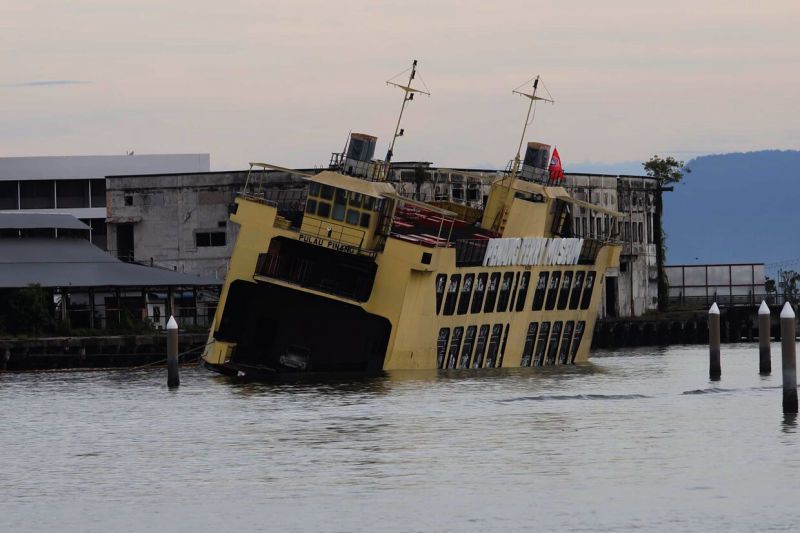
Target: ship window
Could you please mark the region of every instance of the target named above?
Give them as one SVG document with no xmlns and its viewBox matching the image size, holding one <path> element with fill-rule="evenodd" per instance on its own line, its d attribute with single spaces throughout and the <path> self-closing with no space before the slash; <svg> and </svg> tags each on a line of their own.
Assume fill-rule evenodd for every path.
<svg viewBox="0 0 800 533">
<path fill-rule="evenodd" d="M 577 271 L 574 277 L 574 284 L 570 298 L 569 305 L 569 309 L 573 310 L 577 309 L 581 298 L 584 278 L 586 273 L 582 271 Z"/>
<path fill-rule="evenodd" d="M 517 295 L 516 304 L 516 311 L 523 311 L 525 306 L 529 283 L 530 283 L 530 272 L 523 272 L 521 277 Z"/>
<path fill-rule="evenodd" d="M 311 182 L 309 185 L 309 195 L 312 196 L 319 196 L 320 190 L 320 184 L 315 182 Z"/>
<path fill-rule="evenodd" d="M 514 276 L 514 280 L 513 287 L 511 291 L 511 295 L 508 307 L 508 311 L 514 311 L 515 300 L 519 283 L 520 274 L 518 271 Z"/>
<path fill-rule="evenodd" d="M 328 185 L 322 185 L 320 195 L 321 198 L 325 199 L 330 200 L 333 198 L 334 188 Z"/>
<path fill-rule="evenodd" d="M 360 216 L 360 226 L 366 228 L 368 228 L 370 223 L 370 215 L 371 214 L 362 212 Z"/>
<path fill-rule="evenodd" d="M 437 368 L 442 370 L 444 363 L 444 359 L 450 334 L 450 328 L 441 328 L 439 332 L 437 344 Z"/>
<path fill-rule="evenodd" d="M 539 311 L 543 308 L 549 275 L 549 272 L 541 272 L 539 275 L 536 288 L 533 299 L 532 308 L 533 311 Z"/>
<path fill-rule="evenodd" d="M 490 276 L 488 284 L 486 299 L 484 307 L 484 312 L 487 313 L 492 312 L 494 309 L 497 296 L 498 287 L 500 282 L 500 273 L 494 273 Z"/>
<path fill-rule="evenodd" d="M 510 328 L 510 324 L 506 324 L 501 345 L 500 346 L 499 356 L 498 361 L 496 366 L 499 368 L 503 366 L 504 355 L 507 344 L 507 341 Z"/>
<path fill-rule="evenodd" d="M 305 212 L 311 214 L 315 214 L 316 212 L 317 204 L 316 200 L 310 199 L 308 199 L 306 203 L 306 207 Z"/>
<path fill-rule="evenodd" d="M 508 304 L 513 278 L 513 272 L 506 272 L 503 276 L 502 282 L 500 285 L 497 309 L 498 312 L 502 312 L 506 311 Z"/>
<path fill-rule="evenodd" d="M 494 368 L 495 366 L 497 356 L 500 343 L 500 339 L 502 334 L 502 324 L 495 324 L 492 328 L 492 332 L 488 342 L 486 360 L 484 367 L 489 368 Z"/>
<path fill-rule="evenodd" d="M 331 218 L 338 221 L 343 221 L 345 216 L 345 204 L 335 203 L 334 202 L 332 214 Z"/>
<path fill-rule="evenodd" d="M 566 309 L 569 300 L 571 285 L 572 285 L 573 271 L 566 271 L 563 276 L 563 280 L 561 286 L 558 297 L 558 301 L 557 308 L 560 310 Z"/>
<path fill-rule="evenodd" d="M 559 362 L 562 364 L 569 364 L 569 350 L 573 332 L 574 328 L 574 321 L 567 321 L 564 326 L 563 333 L 560 350 L 559 351 Z"/>
<path fill-rule="evenodd" d="M 591 301 L 594 285 L 596 273 L 593 270 L 587 273 L 582 296 L 580 308 L 584 310 L 588 309 Z"/>
<path fill-rule="evenodd" d="M 359 219 L 359 211 L 351 209 L 348 209 L 346 213 L 346 223 L 353 225 L 358 225 Z"/>
<path fill-rule="evenodd" d="M 561 277 L 561 273 L 560 271 L 553 272 L 549 283 L 545 307 L 546 310 L 553 310 L 556 303 L 557 293 L 559 286 Z"/>
<path fill-rule="evenodd" d="M 362 196 L 360 193 L 350 192 L 348 203 L 349 206 L 359 208 L 361 207 L 362 200 Z"/>
<path fill-rule="evenodd" d="M 443 313 L 445 315 L 452 315 L 455 309 L 457 296 L 461 278 L 461 274 L 455 274 L 450 277 Z"/>
<path fill-rule="evenodd" d="M 562 322 L 558 321 L 553 323 L 552 332 L 550 336 L 550 340 L 547 352 L 547 358 L 546 365 L 555 365 L 556 361 L 556 357 L 562 328 Z"/>
<path fill-rule="evenodd" d="M 470 368 L 470 361 L 472 354 L 472 350 L 474 343 L 477 329 L 474 325 L 467 328 L 463 344 L 463 347 L 460 359 L 458 364 L 458 368 Z"/>
<path fill-rule="evenodd" d="M 457 314 L 461 315 L 466 314 L 469 308 L 470 299 L 475 275 L 473 274 L 466 274 L 464 277 L 464 282 L 461 291 L 458 304 Z"/>
<path fill-rule="evenodd" d="M 521 367 L 527 367 L 531 366 L 533 351 L 538 330 L 538 322 L 530 322 L 526 335 L 520 364 Z"/>
<path fill-rule="evenodd" d="M 448 355 L 446 368 L 451 369 L 456 367 L 461 345 L 464 329 L 463 327 L 456 327 L 453 331 L 452 339 Z"/>
<path fill-rule="evenodd" d="M 317 210 L 317 215 L 321 217 L 326 217 L 326 218 L 330 216 L 330 212 L 331 204 L 330 204 L 326 202 L 319 202 Z"/>
<path fill-rule="evenodd" d="M 363 200 L 363 205 L 364 209 L 371 210 L 373 209 L 374 205 L 374 198 L 369 196 L 365 196 Z"/>
<path fill-rule="evenodd" d="M 335 190 L 335 203 L 339 203 L 344 204 L 347 202 L 347 193 L 349 192 L 343 189 L 337 188 Z"/>
<path fill-rule="evenodd" d="M 475 314 L 481 312 L 487 281 L 488 273 L 481 273 L 477 275 L 477 280 L 475 284 L 474 294 L 472 300 L 471 313 Z"/>
<path fill-rule="evenodd" d="M 435 295 L 436 293 L 436 310 L 437 316 L 440 312 L 443 300 L 446 282 L 447 274 L 440 274 L 436 276 Z"/>
<path fill-rule="evenodd" d="M 539 332 L 539 338 L 536 345 L 534 363 L 535 366 L 543 366 L 544 362 L 544 356 L 550 329 L 550 322 L 542 322 Z"/>
<path fill-rule="evenodd" d="M 582 338 L 585 328 L 585 321 L 579 321 L 575 327 L 574 338 L 572 344 L 570 357 L 571 359 L 570 363 L 574 364 L 577 353 L 579 349 Z"/>
<path fill-rule="evenodd" d="M 489 332 L 489 325 L 482 325 L 480 328 L 476 343 L 474 358 L 473 356 L 472 368 L 482 368 L 487 339 Z"/>
</svg>

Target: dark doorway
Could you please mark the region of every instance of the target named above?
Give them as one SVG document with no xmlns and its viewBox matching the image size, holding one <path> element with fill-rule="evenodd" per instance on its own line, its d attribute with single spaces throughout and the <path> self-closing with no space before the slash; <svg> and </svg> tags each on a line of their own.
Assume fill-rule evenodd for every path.
<svg viewBox="0 0 800 533">
<path fill-rule="evenodd" d="M 134 259 L 134 237 L 133 224 L 118 224 L 116 241 L 117 247 L 117 256 L 121 261 L 132 262 Z"/>
<path fill-rule="evenodd" d="M 616 277 L 606 277 L 606 300 L 605 304 L 607 317 L 614 318 L 618 317 L 618 302 L 617 279 Z"/>
</svg>

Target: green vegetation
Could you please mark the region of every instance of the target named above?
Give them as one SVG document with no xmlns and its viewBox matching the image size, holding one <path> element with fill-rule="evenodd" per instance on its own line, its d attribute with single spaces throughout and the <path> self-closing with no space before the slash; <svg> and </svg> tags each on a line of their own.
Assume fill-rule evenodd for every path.
<svg viewBox="0 0 800 533">
<path fill-rule="evenodd" d="M 655 223 L 656 227 L 654 233 L 656 248 L 656 261 L 658 273 L 658 311 L 664 311 L 668 300 L 669 286 L 664 267 L 666 256 L 666 235 L 663 229 L 662 217 L 663 213 L 663 204 L 661 195 L 665 185 L 679 182 L 687 174 L 692 170 L 686 167 L 683 161 L 679 161 L 671 157 L 662 158 L 655 154 L 651 159 L 643 164 L 646 174 L 657 179 L 658 187 L 655 202 L 656 211 L 655 216 Z"/>
</svg>

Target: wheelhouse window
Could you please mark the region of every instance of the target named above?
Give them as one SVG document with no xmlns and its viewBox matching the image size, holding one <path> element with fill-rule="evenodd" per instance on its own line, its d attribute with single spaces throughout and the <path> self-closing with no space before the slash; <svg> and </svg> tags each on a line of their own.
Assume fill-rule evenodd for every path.
<svg viewBox="0 0 800 533">
<path fill-rule="evenodd" d="M 487 290 L 486 299 L 484 307 L 484 312 L 487 313 L 493 312 L 495 305 L 497 297 L 498 288 L 500 281 L 500 273 L 493 273 L 489 278 Z"/>
<path fill-rule="evenodd" d="M 486 289 L 488 274 L 486 273 L 481 273 L 477 275 L 477 280 L 475 283 L 474 293 L 472 298 L 471 313 L 480 313 L 482 308 Z"/>
<path fill-rule="evenodd" d="M 539 338 L 536 345 L 534 362 L 535 366 L 543 366 L 546 348 L 550 330 L 550 322 L 542 322 L 539 332 Z"/>
<path fill-rule="evenodd" d="M 559 353 L 559 362 L 562 364 L 568 364 L 569 362 L 570 345 L 574 328 L 574 321 L 567 321 L 564 326 L 562 339 L 560 348 Z"/>
<path fill-rule="evenodd" d="M 477 326 L 472 325 L 467 328 L 463 343 L 463 347 L 460 359 L 458 364 L 458 368 L 469 368 L 472 354 L 472 349 L 474 345 L 477 331 Z"/>
<path fill-rule="evenodd" d="M 590 305 L 596 275 L 596 271 L 591 271 L 587 273 L 580 306 L 581 309 L 584 310 L 588 309 Z"/>
<path fill-rule="evenodd" d="M 533 311 L 538 311 L 542 310 L 544 303 L 547 287 L 549 276 L 549 272 L 541 272 L 539 275 L 536 288 L 533 299 L 532 308 Z"/>
<path fill-rule="evenodd" d="M 452 338 L 448 355 L 446 368 L 451 369 L 455 368 L 457 363 L 464 331 L 464 327 L 454 327 Z"/>
<path fill-rule="evenodd" d="M 451 315 L 454 313 L 461 279 L 461 274 L 456 274 L 451 276 L 449 281 L 443 314 L 446 315 Z"/>
<path fill-rule="evenodd" d="M 358 225 L 359 221 L 359 216 L 360 214 L 358 210 L 348 209 L 346 212 L 346 217 L 345 219 L 348 224 L 354 225 Z"/>
<path fill-rule="evenodd" d="M 538 322 L 531 322 L 527 330 L 521 359 L 520 366 L 525 367 L 531 366 L 534 347 L 538 330 Z"/>
<path fill-rule="evenodd" d="M 369 213 L 363 212 L 362 212 L 360 216 L 360 218 L 359 225 L 364 228 L 368 228 L 370 224 L 370 219 L 371 217 Z"/>
<path fill-rule="evenodd" d="M 565 271 L 563 277 L 563 279 L 559 293 L 558 300 L 557 308 L 560 310 L 566 309 L 568 304 L 570 294 L 570 290 L 572 286 L 573 275 L 573 271 Z"/>
<path fill-rule="evenodd" d="M 461 315 L 466 314 L 469 308 L 470 299 L 473 287 L 475 275 L 473 274 L 466 274 L 464 277 L 464 282 L 461 289 L 458 305 L 457 314 Z"/>
<path fill-rule="evenodd" d="M 553 310 L 555 307 L 558 290 L 561 278 L 561 272 L 556 271 L 552 273 L 550 281 L 548 285 L 548 291 L 545 306 L 545 310 Z"/>
<path fill-rule="evenodd" d="M 582 293 L 583 285 L 585 274 L 582 270 L 575 273 L 573 286 L 570 298 L 569 305 L 569 310 L 577 310 L 580 303 Z"/>
<path fill-rule="evenodd" d="M 552 332 L 550 336 L 550 341 L 547 352 L 547 365 L 555 365 L 556 359 L 562 327 L 562 321 L 558 321 L 553 323 Z"/>
<path fill-rule="evenodd" d="M 319 202 L 317 209 L 317 215 L 321 217 L 328 218 L 330 215 L 331 204 L 326 202 Z"/>
<path fill-rule="evenodd" d="M 334 189 L 332 186 L 326 185 L 322 185 L 321 188 L 319 196 L 324 199 L 328 200 L 332 200 L 333 199 Z"/>
<path fill-rule="evenodd" d="M 444 274 L 440 274 L 436 276 L 435 295 L 436 293 L 436 315 L 440 314 L 442 304 L 444 297 L 447 276 Z"/>
<path fill-rule="evenodd" d="M 450 328 L 441 328 L 439 332 L 437 343 L 437 368 L 441 369 L 443 368 L 450 332 Z"/>
<path fill-rule="evenodd" d="M 528 288 L 530 281 L 531 272 L 523 272 L 520 279 L 516 301 L 516 311 L 519 312 L 523 311 L 525 307 Z"/>
<path fill-rule="evenodd" d="M 487 348 L 486 361 L 484 366 L 488 368 L 494 368 L 497 361 L 497 357 L 503 329 L 502 324 L 495 324 L 492 328 L 491 336 L 490 337 Z"/>
<path fill-rule="evenodd" d="M 487 340 L 489 333 L 490 325 L 481 325 L 479 331 L 476 343 L 474 358 L 473 356 L 472 368 L 482 368 L 485 353 Z"/>
<path fill-rule="evenodd" d="M 509 299 L 513 280 L 513 272 L 506 272 L 503 276 L 500 286 L 497 307 L 497 312 L 505 312 L 508 306 Z"/>
<path fill-rule="evenodd" d="M 306 213 L 313 214 L 311 215 L 316 214 L 317 205 L 317 201 L 309 198 L 306 202 L 306 207 L 305 209 Z"/>
</svg>

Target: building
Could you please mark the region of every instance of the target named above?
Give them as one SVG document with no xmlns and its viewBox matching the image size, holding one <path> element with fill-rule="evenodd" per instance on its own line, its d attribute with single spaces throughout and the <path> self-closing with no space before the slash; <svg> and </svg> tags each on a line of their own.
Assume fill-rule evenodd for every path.
<svg viewBox="0 0 800 533">
<path fill-rule="evenodd" d="M 669 283 L 669 306 L 708 308 L 715 302 L 722 306 L 729 307 L 744 306 L 751 307 L 758 306 L 763 299 L 767 299 L 769 303 L 773 303 L 765 290 L 765 265 L 761 263 L 751 263 L 747 264 L 712 264 L 668 265 L 665 270 Z"/>
<path fill-rule="evenodd" d="M 158 155 L 138 155 L 17 157 L 0 157 L 0 212 L 24 212 L 69 214 L 83 221 L 89 228 L 89 240 L 101 248 L 106 248 L 106 176 L 118 174 L 137 174 L 166 172 L 208 172 L 210 168 L 210 154 L 164 154 Z"/>
<path fill-rule="evenodd" d="M 173 314 L 182 325 L 207 326 L 216 308 L 220 283 L 216 280 L 167 270 L 122 262 L 88 241 L 89 226 L 67 214 L 0 213 L 0 316 L 7 306 L 2 300 L 13 297 L 13 292 L 35 284 L 48 291 L 54 317 L 73 328 L 105 329 L 136 322 L 163 329 L 169 316 Z"/>
<path fill-rule="evenodd" d="M 228 222 L 228 209 L 248 179 L 248 171 L 231 171 L 111 176 L 107 177 L 108 217 L 107 249 L 121 260 L 158 266 L 224 281 L 238 228 Z M 304 201 L 305 183 L 300 179 L 281 172 L 270 172 L 270 182 L 273 187 L 259 192 L 264 201 L 275 202 L 290 210 Z"/>
</svg>

